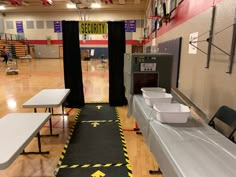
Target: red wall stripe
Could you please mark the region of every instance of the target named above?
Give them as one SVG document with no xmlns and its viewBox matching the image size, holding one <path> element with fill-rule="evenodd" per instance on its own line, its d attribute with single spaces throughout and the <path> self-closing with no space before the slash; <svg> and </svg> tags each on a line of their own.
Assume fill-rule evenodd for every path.
<svg viewBox="0 0 236 177">
<path fill-rule="evenodd" d="M 80 44 L 84 44 L 97 45 L 107 45 L 108 43 L 108 41 L 106 40 L 80 40 Z"/>
<path fill-rule="evenodd" d="M 108 41 L 106 40 L 80 40 L 80 44 L 83 45 L 83 44 L 90 45 L 108 45 Z M 142 44 L 142 40 L 138 41 L 140 40 L 126 40 L 126 44 L 129 45 L 137 45 Z M 47 44 L 47 40 L 28 40 L 28 43 L 31 44 Z M 62 40 L 51 40 L 51 44 L 58 44 L 58 45 L 62 44 Z"/>
<path fill-rule="evenodd" d="M 172 15 L 172 19 L 171 19 L 170 23 L 165 24 L 164 22 L 162 26 L 157 32 L 156 30 L 156 36 L 158 37 L 162 35 L 170 30 L 183 23 L 189 20 L 195 16 L 207 10 L 213 6 L 224 0 L 184 0 L 175 10 Z M 152 40 L 152 36 L 150 33 L 148 40 L 147 38 L 144 42 L 145 44 L 151 41 Z"/>
<path fill-rule="evenodd" d="M 171 24 L 164 24 L 162 28 L 161 29 L 157 31 L 157 36 L 159 36 L 173 28 L 187 21 L 197 15 L 207 10 L 213 6 L 214 5 L 224 0 L 184 0 L 177 8 L 173 14 L 173 20 L 169 23 Z"/>
</svg>

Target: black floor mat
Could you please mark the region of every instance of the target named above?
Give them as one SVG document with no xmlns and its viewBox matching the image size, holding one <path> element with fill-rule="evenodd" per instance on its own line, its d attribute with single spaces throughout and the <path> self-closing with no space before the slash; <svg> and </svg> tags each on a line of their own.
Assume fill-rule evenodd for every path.
<svg viewBox="0 0 236 177">
<path fill-rule="evenodd" d="M 133 175 L 131 170 L 122 132 L 120 127 L 120 123 L 118 117 L 115 107 L 110 107 L 109 104 L 99 103 L 95 104 L 86 104 L 84 108 L 80 112 L 77 118 L 77 122 L 73 129 L 73 133 L 70 138 L 69 143 L 65 148 L 60 160 L 58 167 L 55 172 L 57 177 L 75 177 L 80 176 L 84 177 L 97 176 L 103 176 L 104 173 L 106 177 L 118 177 L 120 176 L 125 177 L 129 177 Z"/>
</svg>

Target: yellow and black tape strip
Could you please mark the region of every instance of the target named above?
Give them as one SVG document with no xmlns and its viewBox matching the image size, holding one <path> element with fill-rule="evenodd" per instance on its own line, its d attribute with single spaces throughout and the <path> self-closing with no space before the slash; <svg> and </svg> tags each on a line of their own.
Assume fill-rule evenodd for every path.
<svg viewBox="0 0 236 177">
<path fill-rule="evenodd" d="M 75 122 L 77 122 L 79 120 L 79 116 L 81 111 L 81 109 L 79 109 L 77 114 L 75 118 Z"/>
<path fill-rule="evenodd" d="M 77 164 L 71 165 L 61 165 L 58 167 L 59 169 L 66 168 L 74 168 L 72 169 L 77 168 L 90 168 L 88 167 L 92 168 L 105 167 L 117 167 L 126 166 L 130 168 L 130 164 L 126 163 L 114 163 L 116 164 L 112 163 L 107 163 L 109 164 L 85 164 L 81 165 Z"/>
<path fill-rule="evenodd" d="M 132 169 L 130 163 L 127 150 L 125 139 L 122 128 L 120 120 L 120 117 L 117 109 L 116 107 L 116 111 L 118 120 L 118 125 L 120 133 L 121 140 L 123 148 L 124 156 L 125 156 L 125 160 L 127 164 L 126 166 L 128 171 L 128 175 L 129 177 L 133 177 L 132 173 Z"/>
<path fill-rule="evenodd" d="M 65 144 L 58 162 L 57 167 L 54 172 L 55 176 L 58 172 L 59 170 L 60 165 L 61 167 L 62 161 L 64 158 L 64 156 L 67 150 L 68 146 L 68 145 L 70 142 L 71 136 L 72 136 L 75 129 L 75 125 L 77 124 L 79 118 L 80 112 L 82 110 L 79 110 L 75 118 L 75 121 L 71 128 L 70 133 L 67 139 L 66 144 Z"/>
</svg>

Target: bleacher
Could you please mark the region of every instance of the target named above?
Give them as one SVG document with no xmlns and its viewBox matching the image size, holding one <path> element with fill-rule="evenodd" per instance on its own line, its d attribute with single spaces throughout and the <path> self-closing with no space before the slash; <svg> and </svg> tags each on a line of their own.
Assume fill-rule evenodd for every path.
<svg viewBox="0 0 236 177">
<path fill-rule="evenodd" d="M 9 51 L 11 51 L 12 55 L 16 57 L 17 58 L 26 56 L 27 48 L 27 46 L 20 41 L 16 40 L 11 40 L 13 41 L 7 41 Z"/>
<path fill-rule="evenodd" d="M 11 52 L 11 53 L 13 57 L 13 58 L 17 58 L 26 56 L 27 52 L 27 48 L 26 44 L 25 44 L 22 42 L 18 40 L 0 40 L 0 49 L 2 49 L 4 45 L 5 46 L 6 46 L 8 51 Z"/>
</svg>

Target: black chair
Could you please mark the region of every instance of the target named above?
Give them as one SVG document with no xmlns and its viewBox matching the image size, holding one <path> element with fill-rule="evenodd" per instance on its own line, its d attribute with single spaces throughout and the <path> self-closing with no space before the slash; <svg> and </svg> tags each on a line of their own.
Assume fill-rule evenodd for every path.
<svg viewBox="0 0 236 177">
<path fill-rule="evenodd" d="M 217 119 L 223 122 L 230 127 L 231 131 L 230 131 L 229 135 L 224 135 L 227 136 L 231 141 L 235 142 L 234 139 L 234 134 L 236 130 L 236 111 L 231 108 L 227 106 L 221 106 L 217 111 L 208 124 L 209 125 L 213 127 L 215 129 L 216 129 L 215 120 Z"/>
</svg>

